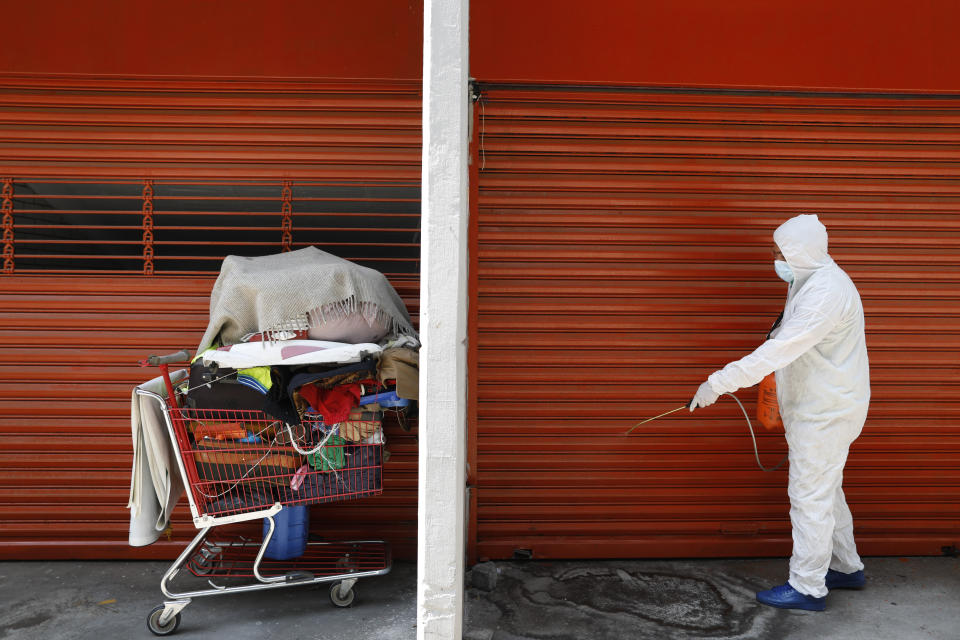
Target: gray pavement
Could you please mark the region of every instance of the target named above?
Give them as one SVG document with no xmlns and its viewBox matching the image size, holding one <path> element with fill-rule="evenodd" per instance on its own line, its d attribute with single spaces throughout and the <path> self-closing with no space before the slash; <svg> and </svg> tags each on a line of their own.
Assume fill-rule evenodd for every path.
<svg viewBox="0 0 960 640">
<path fill-rule="evenodd" d="M 158 586 L 169 562 L 50 562 L 0 562 L 0 638 L 7 640 L 127 640 L 156 638 L 146 627 L 146 615 L 164 600 Z M 360 580 L 356 586 L 357 598 L 351 608 L 334 608 L 329 599 L 329 585 L 297 586 L 255 592 L 233 593 L 197 598 L 182 611 L 180 628 L 168 637 L 186 640 L 308 640 L 396 640 L 416 637 L 416 570 L 414 564 L 396 564 L 390 574 Z M 189 574 L 186 581 L 179 585 L 198 584 Z"/>
<path fill-rule="evenodd" d="M 866 558 L 868 583 L 864 591 L 837 591 L 829 595 L 826 613 L 779 611 L 754 602 L 754 591 L 784 582 L 787 559 L 664 561 L 542 561 L 489 563 L 471 573 L 465 597 L 465 640 L 658 640 L 701 639 L 960 640 L 960 558 Z M 158 584 L 167 564 L 158 562 L 50 562 L 0 562 L 0 639 L 153 639 L 144 622 L 150 610 L 163 601 Z M 416 638 L 416 572 L 413 563 L 397 563 L 390 574 L 359 581 L 355 606 L 343 610 L 330 605 L 327 586 L 303 586 L 195 599 L 183 612 L 181 627 L 172 637 L 239 640 L 273 638 L 288 640 L 403 640 Z"/>
<path fill-rule="evenodd" d="M 826 612 L 786 611 L 756 603 L 755 592 L 786 581 L 788 559 L 665 561 L 624 561 L 497 563 L 498 574 L 494 591 L 469 590 L 468 613 L 468 640 L 628 640 L 670 640 L 711 638 L 733 640 L 798 640 L 805 639 L 856 640 L 960 640 L 960 561 L 956 558 L 866 558 L 867 587 L 863 591 L 837 590 L 828 595 Z"/>
</svg>

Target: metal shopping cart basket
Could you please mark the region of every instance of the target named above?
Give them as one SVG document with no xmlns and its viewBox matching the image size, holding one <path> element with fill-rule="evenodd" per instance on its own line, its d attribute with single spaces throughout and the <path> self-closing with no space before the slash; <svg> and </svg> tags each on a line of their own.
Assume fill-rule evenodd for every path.
<svg viewBox="0 0 960 640">
<path fill-rule="evenodd" d="M 276 547 L 277 520 L 306 505 L 351 499 L 382 493 L 382 434 L 379 421 L 349 425 L 356 430 L 351 441 L 338 437 L 335 430 L 324 425 L 320 416 L 308 417 L 296 428 L 259 411 L 186 408 L 178 398 L 181 393 L 171 381 L 168 365 L 190 359 L 186 351 L 166 356 L 151 356 L 140 364 L 159 367 L 166 386 L 168 398 L 138 387 L 137 394 L 155 399 L 161 405 L 194 522 L 199 531 L 161 579 L 161 592 L 169 599 L 151 611 L 147 619 L 148 630 L 157 635 L 170 635 L 179 627 L 182 610 L 196 597 L 331 582 L 329 594 L 333 604 L 342 608 L 353 604 L 357 579 L 389 573 L 391 552 L 386 541 L 307 542 L 304 532 L 302 548 Z M 241 535 L 217 532 L 218 527 L 263 518 L 263 540 Z M 177 592 L 170 583 L 184 569 L 195 577 L 206 579 L 208 586 Z"/>
</svg>

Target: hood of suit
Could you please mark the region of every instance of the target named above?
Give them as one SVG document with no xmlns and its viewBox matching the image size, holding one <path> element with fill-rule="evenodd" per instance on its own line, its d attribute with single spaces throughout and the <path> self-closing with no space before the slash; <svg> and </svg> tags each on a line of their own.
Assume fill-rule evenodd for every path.
<svg viewBox="0 0 960 640">
<path fill-rule="evenodd" d="M 815 214 L 800 214 L 781 224 L 773 234 L 773 238 L 787 263 L 794 272 L 796 278 L 803 280 L 812 273 L 834 263 L 828 252 L 828 239 L 827 230 Z"/>
</svg>

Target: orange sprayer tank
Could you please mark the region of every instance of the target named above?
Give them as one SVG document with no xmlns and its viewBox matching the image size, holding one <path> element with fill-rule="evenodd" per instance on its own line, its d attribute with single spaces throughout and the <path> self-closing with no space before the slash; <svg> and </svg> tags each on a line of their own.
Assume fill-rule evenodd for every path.
<svg viewBox="0 0 960 640">
<path fill-rule="evenodd" d="M 757 417 L 758 421 L 768 430 L 783 429 L 783 424 L 780 415 L 777 400 L 775 374 L 770 372 L 759 384 L 758 390 Z"/>
</svg>

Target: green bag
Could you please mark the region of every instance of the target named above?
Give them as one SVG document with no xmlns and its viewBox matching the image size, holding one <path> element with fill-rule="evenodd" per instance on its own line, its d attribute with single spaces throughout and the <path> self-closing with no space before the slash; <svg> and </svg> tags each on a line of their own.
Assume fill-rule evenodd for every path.
<svg viewBox="0 0 960 640">
<path fill-rule="evenodd" d="M 316 452 L 307 456 L 308 463 L 314 470 L 321 471 L 331 471 L 343 468 L 344 464 L 344 448 L 347 442 L 338 435 L 334 434 L 329 437 L 324 445 Z"/>
</svg>

